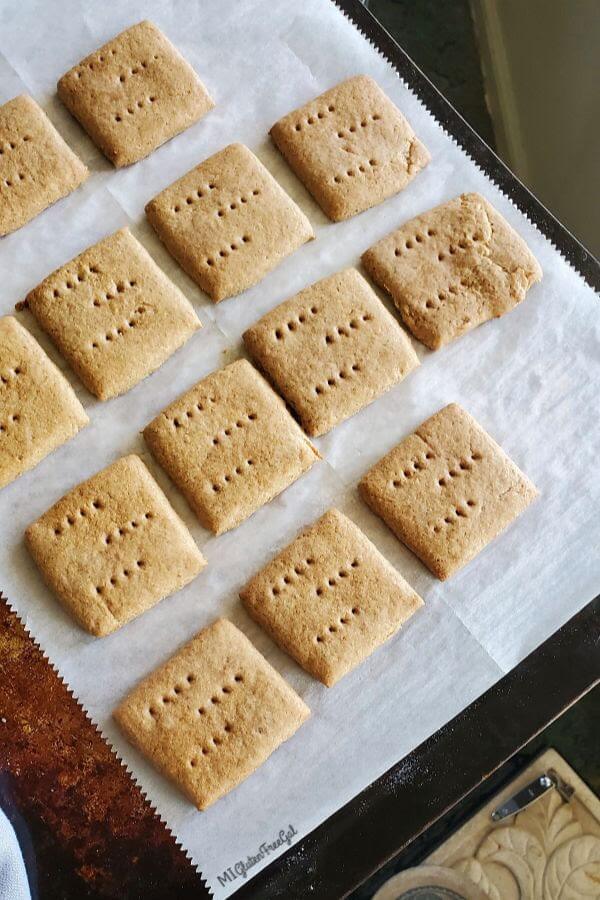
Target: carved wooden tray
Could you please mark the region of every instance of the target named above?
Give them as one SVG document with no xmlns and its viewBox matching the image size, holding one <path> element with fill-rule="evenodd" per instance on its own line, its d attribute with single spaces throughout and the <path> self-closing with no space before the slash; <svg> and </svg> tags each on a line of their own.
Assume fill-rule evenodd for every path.
<svg viewBox="0 0 600 900">
<path fill-rule="evenodd" d="M 600 898 L 600 800 L 557 752 L 551 749 L 541 755 L 426 860 L 426 864 L 448 867 L 468 876 L 491 900 L 583 900 L 587 898 Z M 491 813 L 497 806 L 551 767 L 576 791 L 570 801 L 564 801 L 554 788 L 521 812 L 496 824 L 491 820 Z"/>
</svg>

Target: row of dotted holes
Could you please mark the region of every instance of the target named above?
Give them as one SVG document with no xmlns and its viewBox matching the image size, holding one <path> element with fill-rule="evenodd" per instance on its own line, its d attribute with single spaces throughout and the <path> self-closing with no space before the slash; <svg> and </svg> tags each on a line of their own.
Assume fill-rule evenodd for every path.
<svg viewBox="0 0 600 900">
<path fill-rule="evenodd" d="M 249 198 L 243 194 L 237 201 L 233 200 L 228 206 L 219 208 L 216 212 L 216 216 L 220 218 L 224 217 L 228 211 L 234 211 L 238 209 L 240 204 L 246 204 Z M 259 196 L 261 192 L 257 187 L 251 191 L 251 196 Z"/>
<path fill-rule="evenodd" d="M 130 569 L 125 568 L 119 573 L 110 577 L 109 584 L 111 588 L 117 586 L 119 578 L 123 578 L 127 579 L 134 574 Z M 146 564 L 144 560 L 136 560 L 134 564 L 137 569 L 143 569 Z M 105 592 L 105 587 L 101 585 L 95 587 L 96 594 L 101 595 Z"/>
<path fill-rule="evenodd" d="M 0 383 L 7 384 L 11 380 L 18 377 L 23 373 L 23 369 L 19 366 L 17 366 L 12 369 L 6 370 L 4 374 L 0 375 Z"/>
<path fill-rule="evenodd" d="M 172 422 L 177 429 L 182 426 L 181 418 L 185 417 L 185 418 L 189 419 L 193 418 L 196 412 L 202 412 L 206 409 L 204 405 L 200 400 L 178 417 L 173 418 Z M 211 396 L 205 399 L 204 403 L 212 405 L 216 402 L 216 398 Z"/>
<path fill-rule="evenodd" d="M 434 458 L 434 455 L 432 451 L 427 451 L 423 456 L 412 461 L 399 475 L 404 476 L 402 481 L 399 476 L 392 481 L 392 485 L 394 488 L 398 488 L 403 484 L 405 480 L 410 479 L 417 472 L 426 469 L 428 461 Z"/>
<path fill-rule="evenodd" d="M 141 73 L 142 70 L 148 68 L 148 63 L 146 60 L 142 60 L 139 64 L 139 66 L 135 66 L 124 72 L 119 75 L 119 82 L 124 83 L 129 76 L 134 76 Z M 159 56 L 155 54 L 152 58 L 154 60 L 158 60 Z M 102 57 L 100 57 L 100 61 L 104 61 Z"/>
<path fill-rule="evenodd" d="M 284 325 L 278 328 L 274 332 L 275 338 L 281 341 L 284 337 L 284 330 L 287 329 L 287 331 L 292 332 L 296 330 L 299 324 L 304 324 L 307 320 L 307 313 L 303 311 L 304 312 L 299 313 L 296 319 L 291 319 Z M 319 307 L 313 306 L 307 311 L 313 316 L 319 313 Z"/>
<path fill-rule="evenodd" d="M 327 587 L 333 588 L 338 584 L 338 579 L 342 579 L 347 577 L 351 574 L 348 570 L 348 568 L 354 569 L 358 568 L 360 564 L 359 560 L 355 557 L 347 568 L 341 568 L 337 573 L 337 577 L 329 577 L 327 580 Z M 315 587 L 315 592 L 318 597 L 322 596 L 325 590 L 325 588 L 321 586 Z"/>
<path fill-rule="evenodd" d="M 367 172 L 367 166 L 373 168 L 380 164 L 378 162 L 374 157 L 368 160 L 367 165 L 361 163 L 357 168 L 357 172 L 353 169 L 348 169 L 345 173 L 334 175 L 333 180 L 336 184 L 340 184 L 343 180 L 344 176 L 353 177 L 358 173 L 363 173 Z"/>
<path fill-rule="evenodd" d="M 425 307 L 429 309 L 438 309 L 441 302 L 444 302 L 447 298 L 447 294 L 455 295 L 459 293 L 459 286 L 464 288 L 468 286 L 467 280 L 463 278 L 456 284 L 452 284 L 447 288 L 447 292 L 443 291 L 439 291 L 437 295 L 437 302 L 430 299 L 425 302 Z"/>
<path fill-rule="evenodd" d="M 351 618 L 360 615 L 361 611 L 359 607 L 355 606 L 352 609 L 338 619 L 338 623 L 329 625 L 324 635 L 318 635 L 314 638 L 316 643 L 324 643 L 328 634 L 334 634 L 339 630 L 339 626 L 345 626 L 351 623 Z"/>
<path fill-rule="evenodd" d="M 134 115 L 136 108 L 141 109 L 147 104 L 152 104 L 156 102 L 157 98 L 153 94 L 143 100 L 136 100 L 135 106 L 131 106 L 127 107 L 126 112 L 130 115 Z M 123 114 L 117 113 L 114 117 L 115 121 L 119 123 L 123 121 Z"/>
<path fill-rule="evenodd" d="M 104 535 L 103 542 L 108 546 L 131 531 L 136 529 L 141 526 L 144 522 L 154 518 L 154 512 L 148 511 L 138 519 L 131 520 L 126 526 L 122 526 L 112 532 L 108 532 Z"/>
<path fill-rule="evenodd" d="M 4 186 L 11 188 L 16 182 L 8 178 L 3 181 Z M 25 175 L 21 172 L 17 174 L 16 178 L 20 181 L 26 180 L 25 179 Z"/>
<path fill-rule="evenodd" d="M 125 293 L 128 288 L 135 288 L 137 285 L 137 281 L 133 280 L 129 280 L 127 281 L 122 281 L 115 285 L 115 290 L 117 294 Z M 115 299 L 115 293 L 107 292 L 100 298 L 95 298 L 92 304 L 96 307 L 100 307 L 103 301 L 107 302 Z"/>
<path fill-rule="evenodd" d="M 87 278 L 89 274 L 99 274 L 100 271 L 97 265 L 88 265 L 83 267 L 83 269 L 74 275 L 68 278 L 64 284 L 64 289 L 68 291 L 75 289 L 79 283 L 83 283 Z M 53 297 L 58 298 L 62 296 L 58 287 L 55 287 L 53 291 Z M 71 280 L 72 277 L 75 280 Z"/>
<path fill-rule="evenodd" d="M 20 419 L 19 414 L 12 414 L 7 421 L 12 424 L 15 423 L 19 423 Z M 0 435 L 8 431 L 8 427 L 6 424 L 0 423 Z"/>
<path fill-rule="evenodd" d="M 87 64 L 87 69 L 94 71 L 95 64 L 105 62 L 107 57 L 103 55 L 99 55 L 95 61 L 93 60 Z M 85 70 L 77 70 L 74 74 L 79 80 Z M 113 57 L 117 55 L 117 51 L 114 49 L 110 49 L 107 54 Z M 135 67 L 130 70 L 130 74 L 138 74 L 140 70 Z M 144 70 L 148 65 L 146 61 L 142 61 L 140 64 Z M 155 53 L 152 58 L 154 60 L 158 60 L 159 56 Z M 124 77 L 120 76 L 118 80 L 125 81 Z"/>
<path fill-rule="evenodd" d="M 312 115 L 308 116 L 304 122 L 304 124 L 311 125 L 315 124 L 319 120 L 325 118 L 327 112 L 331 113 L 335 112 L 335 105 L 329 104 L 326 110 L 319 110 L 314 116 Z M 300 131 L 302 128 L 303 122 L 297 122 L 294 127 L 295 131 Z"/>
<path fill-rule="evenodd" d="M 472 462 L 480 461 L 482 458 L 482 454 L 477 451 L 473 451 L 467 459 L 461 459 L 458 465 L 458 469 L 454 468 L 449 469 L 447 475 L 442 477 L 438 481 L 438 485 L 441 487 L 445 487 L 448 483 L 448 478 L 452 479 L 460 476 L 461 472 L 470 471 L 472 468 Z"/>
<path fill-rule="evenodd" d="M 331 344 L 336 340 L 336 336 L 350 337 L 350 331 L 347 329 L 356 330 L 360 327 L 360 322 L 368 322 L 373 319 L 373 315 L 369 313 L 365 313 L 360 316 L 360 319 L 354 319 L 349 322 L 347 327 L 345 326 L 338 326 L 333 333 L 327 333 L 324 340 L 326 344 Z"/>
<path fill-rule="evenodd" d="M 248 425 L 248 424 L 257 420 L 257 413 L 251 412 L 236 421 L 234 425 L 226 428 L 213 437 L 212 442 L 213 446 L 218 446 L 222 441 L 222 437 L 218 436 L 221 434 L 227 437 L 231 437 L 234 428 L 238 429 L 242 429 Z"/>
<path fill-rule="evenodd" d="M 307 572 L 307 568 L 313 565 L 315 561 L 312 557 L 308 557 L 303 561 L 296 564 L 293 569 L 294 576 L 303 577 Z M 280 595 L 283 589 L 277 583 L 271 587 L 271 593 L 274 597 Z M 291 584 L 294 579 L 291 574 L 285 574 L 281 580 L 285 586 Z"/>
<path fill-rule="evenodd" d="M 214 748 L 218 748 L 223 742 L 223 738 L 217 734 L 212 736 L 206 744 L 201 749 L 201 754 L 206 757 Z M 233 733 L 233 727 L 230 722 L 226 722 L 223 730 L 225 734 L 229 734 Z M 189 761 L 189 766 L 194 769 L 198 764 L 198 757 L 192 757 Z"/>
<path fill-rule="evenodd" d="M 437 231 L 432 228 L 428 228 L 424 234 L 420 233 L 416 233 L 413 238 L 409 237 L 405 239 L 404 248 L 396 247 L 394 251 L 395 256 L 398 257 L 402 255 L 403 249 L 410 250 L 414 248 L 416 244 L 422 243 L 426 237 L 436 237 Z M 455 245 L 450 245 L 448 249 L 449 255 L 453 255 L 459 250 L 465 251 L 468 247 L 468 241 L 477 242 L 484 238 L 480 233 L 466 236 L 466 240 L 461 240 Z M 438 260 L 441 261 L 446 258 L 446 254 L 442 250 L 438 254 Z"/>
<path fill-rule="evenodd" d="M 327 387 L 333 387 L 338 385 L 341 380 L 345 380 L 350 377 L 348 370 L 343 369 L 338 372 L 336 376 L 330 376 L 326 381 Z M 326 390 L 325 384 L 317 384 L 313 390 L 316 395 L 322 395 Z M 355 362 L 350 367 L 351 373 L 357 373 L 361 371 L 361 365 Z"/>
<path fill-rule="evenodd" d="M 135 328 L 139 319 L 146 311 L 144 307 L 140 306 L 135 310 L 137 316 L 129 319 L 121 326 L 114 330 L 105 334 L 104 339 L 105 342 L 110 342 L 114 340 L 118 337 L 123 337 L 127 330 Z M 99 345 L 97 341 L 92 342 L 92 349 L 99 349 Z"/>
<path fill-rule="evenodd" d="M 86 506 L 83 506 L 73 513 L 66 516 L 63 525 L 57 524 L 54 529 L 55 536 L 60 536 L 66 528 L 74 526 L 78 518 L 82 519 L 94 514 L 95 511 L 104 509 L 104 503 L 98 497 L 88 503 Z"/>
<path fill-rule="evenodd" d="M 362 120 L 359 124 L 359 127 L 364 128 L 369 124 L 369 121 L 376 121 L 381 119 L 381 114 L 375 113 Z M 346 131 L 342 130 L 337 133 L 337 137 L 341 139 L 347 138 L 349 133 L 354 133 L 358 130 L 356 125 L 351 125 Z"/>
<path fill-rule="evenodd" d="M 224 482 L 228 483 L 233 480 L 233 475 L 239 476 L 243 474 L 243 468 L 239 465 L 233 470 L 233 474 L 227 474 L 223 476 Z M 213 482 L 212 487 L 213 492 L 218 493 L 223 489 L 223 486 Z M 248 459 L 243 462 L 248 468 L 254 466 L 254 459 Z"/>
<path fill-rule="evenodd" d="M 197 681 L 194 673 L 189 673 L 185 678 L 185 684 L 177 683 L 173 688 L 173 694 L 176 696 L 164 695 L 160 699 L 161 705 L 166 705 L 175 702 L 177 696 Z M 152 705 L 148 707 L 148 712 L 151 717 L 156 719 L 158 715 L 158 710 Z M 244 676 L 239 672 L 234 675 L 233 681 L 238 684 L 244 682 Z M 233 686 L 225 685 L 221 687 L 222 694 L 229 694 L 233 691 Z M 217 705 L 221 702 L 217 695 L 213 695 L 210 699 L 210 704 Z M 207 713 L 205 706 L 200 706 L 197 710 L 198 715 L 203 716 Z"/>
<path fill-rule="evenodd" d="M 468 511 L 463 508 L 465 507 L 456 507 L 452 510 L 452 514 L 447 515 L 444 519 L 442 523 L 438 523 L 431 527 L 434 533 L 439 533 L 442 529 L 444 525 L 449 525 L 448 526 L 456 524 L 459 518 L 467 518 L 469 515 Z M 467 507 L 472 508 L 478 505 L 474 499 L 469 499 L 465 501 Z"/>
<path fill-rule="evenodd" d="M 231 243 L 228 248 L 223 248 L 215 255 L 221 258 L 226 258 L 231 250 L 233 252 L 239 249 L 241 244 L 246 244 L 250 242 L 252 238 L 246 234 L 237 240 L 241 243 Z M 210 257 L 206 260 L 206 264 L 211 267 L 215 265 L 215 258 Z"/>
<path fill-rule="evenodd" d="M 0 156 L 4 155 L 5 151 L 8 149 L 12 150 L 16 149 L 17 144 L 12 140 L 0 146 Z M 21 138 L 21 142 L 28 142 L 32 140 L 31 135 L 27 134 Z"/>
<path fill-rule="evenodd" d="M 195 194 L 188 195 L 185 201 L 185 205 L 191 206 L 196 199 L 202 199 L 208 191 L 214 190 L 217 186 L 214 182 L 210 182 L 202 188 L 198 188 L 195 192 Z M 176 213 L 180 212 L 182 208 L 182 204 L 177 204 L 173 207 L 173 211 Z"/>
</svg>

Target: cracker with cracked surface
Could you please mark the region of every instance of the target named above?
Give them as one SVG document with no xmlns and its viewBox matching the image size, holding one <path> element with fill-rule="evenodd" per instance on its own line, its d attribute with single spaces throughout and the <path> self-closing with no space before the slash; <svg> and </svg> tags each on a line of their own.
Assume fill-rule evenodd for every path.
<svg viewBox="0 0 600 900">
<path fill-rule="evenodd" d="M 159 414 L 144 430 L 144 438 L 154 456 L 186 497 L 203 526 L 218 534 L 235 527 L 295 481 L 321 457 L 289 413 L 281 399 L 247 360 L 239 360 L 205 378 Z"/>
<path fill-rule="evenodd" d="M 542 277 L 541 269 L 523 240 L 485 198 L 472 192 L 456 198 L 413 219 L 366 251 L 361 260 L 372 278 L 390 294 L 410 331 L 430 349 L 435 350 L 490 319 L 502 316 L 524 299 L 529 288 Z"/>
<path fill-rule="evenodd" d="M 70 385 L 33 337 L 13 316 L 0 317 L 0 489 L 34 466 L 51 452 L 74 436 L 89 423 L 89 419 Z"/>
<path fill-rule="evenodd" d="M 359 490 L 363 498 L 403 543 L 407 545 L 439 579 L 444 580 L 470 561 L 527 508 L 537 495 L 537 489 L 496 443 L 464 409 L 453 403 L 432 416 L 368 471 L 359 484 Z"/>
<path fill-rule="evenodd" d="M 167 38 L 152 22 L 143 21 L 124 31 L 84 59 L 62 76 L 57 85 L 59 97 L 71 113 L 75 116 L 97 146 L 116 167 L 129 165 L 145 157 L 162 144 L 191 126 L 213 108 L 214 102 L 194 70 Z"/>
<path fill-rule="evenodd" d="M 331 509 L 304 531 L 253 578 L 239 594 L 251 616 L 307 671 L 326 685 L 331 686 L 370 655 L 379 646 L 397 632 L 405 621 L 423 604 L 422 600 L 354 523 L 336 509 Z"/>
<path fill-rule="evenodd" d="M 93 246 L 49 276 L 27 296 L 27 306 L 89 390 L 102 401 L 124 393 L 160 366 L 200 328 L 201 324 L 190 304 L 180 291 L 167 277 L 128 229 L 122 229 Z"/>
<path fill-rule="evenodd" d="M 147 217 L 163 243 L 191 278 L 216 302 L 240 293 L 259 281 L 288 255 L 315 237 L 307 218 L 253 153 L 242 144 L 231 144 L 203 162 L 154 198 L 146 206 Z"/>
<path fill-rule="evenodd" d="M 366 210 L 401 191 L 430 160 L 430 155 L 402 114 L 376 83 L 369 76 L 361 75 L 347 80 L 279 120 L 270 131 L 271 137 L 291 167 L 330 219 L 340 221 Z"/>
<path fill-rule="evenodd" d="M 220 619 L 199 633 L 162 666 L 146 678 L 124 699 L 113 715 L 129 740 L 161 771 L 176 784 L 199 809 L 205 809 L 245 780 L 285 741 L 289 739 L 310 715 L 308 707 L 238 629 L 226 619 Z"/>
<path fill-rule="evenodd" d="M 140 458 L 132 455 L 122 458 L 69 492 L 26 530 L 26 543 L 47 584 L 68 611 L 85 630 L 97 637 L 111 633 L 187 584 L 205 567 L 206 563 L 186 527 L 176 513 Z"/>
<path fill-rule="evenodd" d="M 29 95 L 21 95 L 0 106 L 0 237 L 18 229 L 55 202 L 72 192 L 86 180 L 89 174 L 86 167 L 67 145 L 37 103 Z"/>
<path fill-rule="evenodd" d="M 298 415 L 305 430 L 311 436 L 321 435 L 361 409 L 403 378 L 419 364 L 408 337 L 379 300 L 369 285 L 356 269 L 347 269 L 312 285 L 268 313 L 244 333 L 243 339 L 248 350 Z"/>
</svg>

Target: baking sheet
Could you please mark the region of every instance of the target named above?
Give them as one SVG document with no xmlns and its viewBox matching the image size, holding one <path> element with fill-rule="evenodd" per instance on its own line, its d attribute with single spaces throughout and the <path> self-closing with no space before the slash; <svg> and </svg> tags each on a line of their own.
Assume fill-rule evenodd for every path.
<svg viewBox="0 0 600 900">
<path fill-rule="evenodd" d="M 329 0 L 309 0 L 300 5 L 287 0 L 215 0 L 195 4 L 161 1 L 112 3 L 5 1 L 0 3 L 0 102 L 24 90 L 33 94 L 93 172 L 87 185 L 0 243 L 0 314 L 6 314 L 45 274 L 126 223 L 191 300 L 206 327 L 156 373 L 126 395 L 101 405 L 66 371 L 91 418 L 90 427 L 0 494 L 0 586 L 209 882 L 217 897 L 225 897 L 372 781 L 473 700 L 583 606 L 600 588 L 600 475 L 596 461 L 600 440 L 597 394 L 600 370 L 600 319 L 596 295 L 443 132 L 389 66 Z M 357 261 L 362 250 L 412 216 L 467 189 L 484 192 L 524 237 L 544 268 L 544 279 L 515 311 L 434 354 L 415 344 L 423 366 L 377 402 L 317 442 L 325 460 L 236 531 L 215 539 L 199 526 L 181 496 L 151 462 L 138 432 L 159 410 L 205 374 L 242 354 L 240 335 L 248 324 L 307 284 Z M 198 813 L 124 741 L 111 721 L 111 710 L 132 686 L 217 615 L 230 616 L 310 705 L 314 716 L 253 777 L 205 813 Z M 73 485 L 132 449 L 142 454 L 208 558 L 209 567 L 189 586 L 110 637 L 97 641 L 76 628 L 44 587 L 22 544 L 23 528 Z M 246 616 L 236 596 L 240 585 L 305 525 L 334 503 L 349 514 L 422 595 L 427 603 L 400 634 L 330 691 L 303 674 Z M 540 500 L 468 567 L 442 586 L 358 500 L 355 482 L 366 469 L 428 415 L 452 399 L 462 403 L 490 432 L 540 488 Z M 250 291 L 215 308 L 171 260 L 143 220 L 144 202 L 207 156 L 233 140 L 247 142 L 308 215 L 318 236 Z M 331 225 L 266 139 L 268 128 L 281 115 L 348 76 L 361 72 L 372 74 L 402 110 L 432 154 L 432 163 L 401 195 L 348 222 Z M 123 28 L 145 17 L 153 18 L 195 66 L 218 104 L 202 121 L 134 167 L 116 173 L 55 99 L 54 85 L 61 72 Z M 20 315 L 62 369 L 63 363 L 26 313 Z"/>
</svg>

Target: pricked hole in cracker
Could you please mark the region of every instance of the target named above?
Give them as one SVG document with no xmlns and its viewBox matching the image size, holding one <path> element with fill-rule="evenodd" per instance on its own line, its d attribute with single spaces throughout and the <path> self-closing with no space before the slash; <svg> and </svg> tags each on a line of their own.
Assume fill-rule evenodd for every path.
<svg viewBox="0 0 600 900">
<path fill-rule="evenodd" d="M 241 673 L 237 673 L 234 677 L 234 681 L 237 683 L 242 683 L 244 680 L 243 676 Z"/>
<path fill-rule="evenodd" d="M 482 459 L 482 454 L 477 451 L 475 451 L 471 453 L 471 460 L 478 461 Z"/>
<path fill-rule="evenodd" d="M 439 261 L 443 261 L 445 259 L 445 255 L 443 252 L 439 252 L 438 255 L 438 259 Z"/>
<path fill-rule="evenodd" d="M 149 714 L 152 718 L 156 719 L 158 714 L 156 708 L 151 706 L 148 710 Z"/>
<path fill-rule="evenodd" d="M 186 680 L 188 684 L 190 684 L 194 683 L 196 679 L 194 673 L 190 673 L 186 676 Z"/>
<path fill-rule="evenodd" d="M 359 565 L 359 560 L 355 558 L 350 564 L 352 568 L 357 568 Z"/>
<path fill-rule="evenodd" d="M 327 109 L 328 109 L 329 112 L 334 112 L 335 110 L 335 106 L 333 105 L 329 105 Z"/>
<path fill-rule="evenodd" d="M 317 635 L 315 639 L 317 643 L 321 643 L 324 642 L 324 638 L 319 635 Z"/>
<path fill-rule="evenodd" d="M 228 721 L 224 726 L 224 731 L 229 734 L 233 732 L 233 727 Z"/>
</svg>

